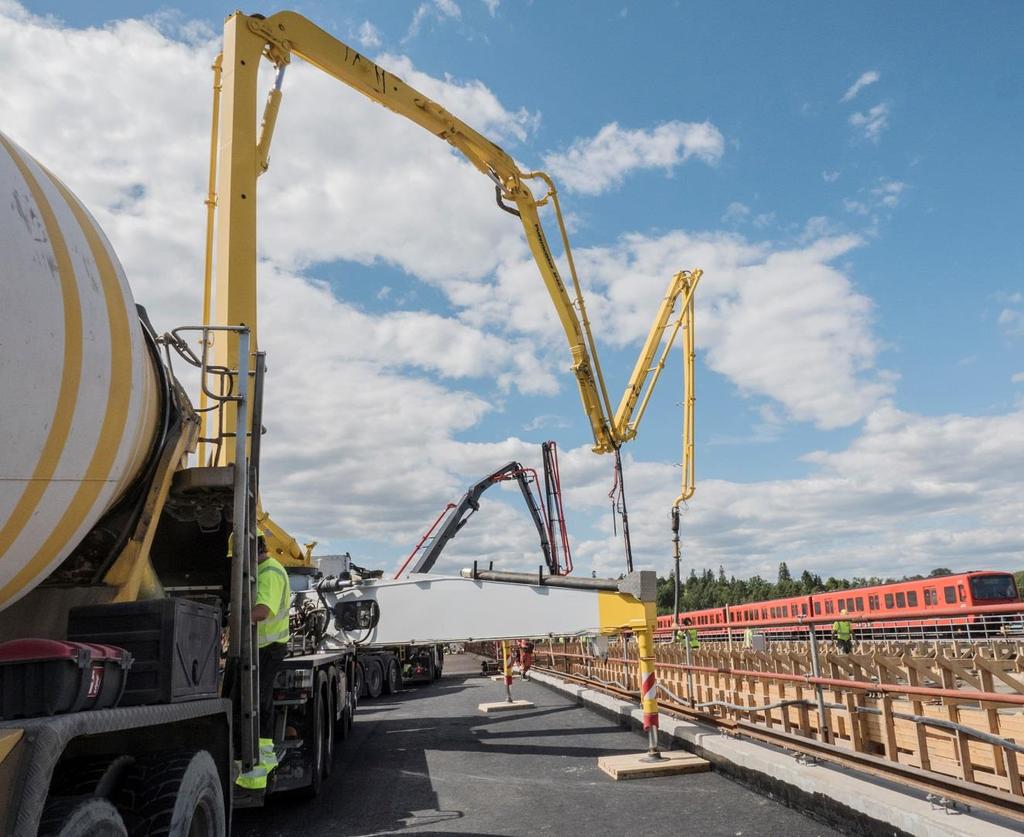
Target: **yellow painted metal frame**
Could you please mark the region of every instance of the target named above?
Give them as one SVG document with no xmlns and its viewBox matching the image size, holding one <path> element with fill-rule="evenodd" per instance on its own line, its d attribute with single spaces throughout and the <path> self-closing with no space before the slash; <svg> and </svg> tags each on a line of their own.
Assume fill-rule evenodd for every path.
<svg viewBox="0 0 1024 837">
<path fill-rule="evenodd" d="M 684 271 L 674 276 L 616 414 L 612 412 L 554 184 L 544 172 L 523 173 L 505 151 L 440 106 L 355 50 L 293 12 L 281 12 L 266 18 L 235 13 L 225 23 L 221 82 L 223 87 L 217 162 L 217 201 L 220 217 L 216 238 L 216 321 L 221 324 L 246 325 L 251 329 L 254 350 L 257 344 L 256 275 L 256 179 L 268 165 L 270 143 L 280 101 L 280 90 L 271 91 L 257 136 L 257 79 L 259 63 L 264 55 L 280 69 L 296 54 L 331 76 L 448 142 L 498 185 L 502 198 L 514 205 L 523 226 L 527 242 L 566 335 L 583 406 L 591 426 L 595 452 L 609 453 L 634 436 L 670 345 L 681 328 L 692 335 L 693 295 L 701 271 Z M 537 209 L 550 202 L 555 211 L 573 284 L 574 298 L 567 292 L 544 232 Z M 232 340 L 221 338 L 214 350 L 220 364 L 235 369 L 237 348 Z M 659 361 L 652 365 L 676 302 L 683 298 L 682 310 Z M 526 183 L 540 179 L 547 189 L 539 200 Z M 233 431 L 234 413 L 228 410 L 226 430 Z M 683 439 L 684 449 L 692 454 L 692 440 Z M 692 434 L 692 413 L 684 425 Z M 652 373 L 646 395 L 640 395 Z M 632 418 L 639 400 L 640 411 Z"/>
</svg>

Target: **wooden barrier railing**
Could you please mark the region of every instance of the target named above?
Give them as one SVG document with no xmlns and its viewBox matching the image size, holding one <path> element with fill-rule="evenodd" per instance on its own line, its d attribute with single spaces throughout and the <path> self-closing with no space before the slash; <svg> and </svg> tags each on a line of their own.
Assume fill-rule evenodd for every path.
<svg viewBox="0 0 1024 837">
<path fill-rule="evenodd" d="M 819 644 L 819 676 L 815 678 L 808 643 L 793 643 L 764 652 L 705 647 L 692 652 L 689 666 L 684 648 L 666 643 L 656 648 L 656 674 L 665 690 L 683 706 L 720 721 L 742 720 L 949 776 L 1023 796 L 1020 774 L 1024 764 L 1024 715 L 1024 659 L 1012 643 L 978 643 L 952 651 L 941 646 L 912 649 L 923 653 L 888 654 L 875 650 L 865 653 L 836 654 Z M 631 693 L 639 690 L 636 648 L 630 640 L 612 642 L 607 658 L 592 657 L 585 642 L 573 640 L 537 643 L 535 664 L 555 671 L 612 683 Z M 824 717 L 820 717 L 817 692 L 821 689 Z"/>
</svg>

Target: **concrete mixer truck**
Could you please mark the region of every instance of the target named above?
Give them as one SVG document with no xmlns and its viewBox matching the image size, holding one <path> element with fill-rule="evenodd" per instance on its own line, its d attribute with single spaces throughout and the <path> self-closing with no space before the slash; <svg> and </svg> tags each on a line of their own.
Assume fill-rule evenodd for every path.
<svg viewBox="0 0 1024 837">
<path fill-rule="evenodd" d="M 285 69 L 294 54 L 447 141 L 493 181 L 499 208 L 518 217 L 570 344 L 575 375 L 599 452 L 614 452 L 632 436 L 665 356 L 654 362 L 663 331 L 673 338 L 690 319 L 699 270 L 674 276 L 619 410 L 612 417 L 575 275 L 576 299 L 569 298 L 542 230 L 537 207 L 558 204 L 553 185 L 543 173 L 523 173 L 503 150 L 396 77 L 297 15 L 285 11 L 269 18 L 235 13 L 225 23 L 224 51 L 216 63 L 203 324 L 158 335 L 136 303 L 114 250 L 88 211 L 55 174 L 4 135 L 0 135 L 0 293 L 0 378 L 5 405 L 0 416 L 0 833 L 17 835 L 226 834 L 234 806 L 263 800 L 233 793 L 233 778 L 259 761 L 258 656 L 253 622 L 257 526 L 285 564 L 309 564 L 309 556 L 259 506 L 264 360 L 256 339 L 256 179 L 266 171 Z M 621 580 L 579 579 L 535 573 L 507 574 L 475 568 L 457 577 L 414 574 L 400 580 L 336 580 L 315 590 L 330 626 L 320 644 L 286 658 L 273 692 L 274 739 L 283 745 L 271 788 L 317 791 L 330 770 L 335 741 L 347 734 L 354 712 L 355 649 L 629 629 L 637 636 L 651 753 L 658 749 L 653 663 L 654 573 L 629 573 Z M 260 118 L 257 85 L 261 60 L 273 62 L 278 75 Z M 541 178 L 550 190 L 538 201 L 524 182 Z M 666 328 L 677 302 L 682 310 L 674 328 Z M 183 381 L 191 381 L 199 396 L 191 401 Z"/>
<path fill-rule="evenodd" d="M 0 831 L 6 834 L 227 833 L 232 803 L 232 774 L 252 763 L 258 715 L 252 608 L 253 538 L 256 529 L 260 434 L 225 434 L 223 412 L 229 404 L 240 427 L 259 426 L 264 358 L 250 349 L 251 333 L 243 326 L 184 329 L 158 337 L 135 302 L 117 257 L 93 218 L 59 179 L 5 136 L 0 136 L 0 188 L 11 198 L 0 213 L 5 303 L 0 314 L 0 372 L 11 409 L 3 410 L 0 487 Z M 335 742 L 347 734 L 355 707 L 351 648 L 288 657 L 279 678 L 282 728 L 286 723 L 293 739 L 275 777 L 275 790 L 302 788 L 315 794 L 330 770 Z M 174 358 L 183 368 L 195 367 L 213 434 L 201 435 L 200 418 L 175 372 Z M 241 367 L 228 368 L 209 362 L 208 343 L 228 333 L 240 343 Z M 210 448 L 209 465 L 186 467 L 200 440 Z M 278 533 L 270 542 L 283 550 L 288 540 Z M 225 557 L 233 533 L 233 557 Z"/>
</svg>

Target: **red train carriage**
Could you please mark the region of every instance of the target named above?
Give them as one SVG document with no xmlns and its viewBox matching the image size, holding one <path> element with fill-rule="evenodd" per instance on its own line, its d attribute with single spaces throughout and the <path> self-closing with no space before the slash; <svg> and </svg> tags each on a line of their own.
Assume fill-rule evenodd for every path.
<svg viewBox="0 0 1024 837">
<path fill-rule="evenodd" d="M 784 633 L 796 623 L 830 623 L 838 618 L 844 608 L 850 619 L 865 627 L 885 629 L 913 620 L 920 627 L 956 624 L 971 624 L 984 620 L 986 616 L 972 612 L 975 608 L 1022 602 L 1013 575 L 1005 572 L 978 571 L 862 588 L 835 591 L 680 613 L 679 619 L 689 618 L 698 631 L 712 633 L 729 625 L 735 629 L 755 628 L 773 633 Z M 658 616 L 657 632 L 663 635 L 671 631 L 674 622 L 671 615 Z"/>
</svg>

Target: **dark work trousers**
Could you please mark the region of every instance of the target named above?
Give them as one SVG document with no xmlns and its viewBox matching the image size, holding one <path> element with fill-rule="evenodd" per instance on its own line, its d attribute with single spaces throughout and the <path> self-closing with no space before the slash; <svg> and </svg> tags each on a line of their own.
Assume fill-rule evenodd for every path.
<svg viewBox="0 0 1024 837">
<path fill-rule="evenodd" d="M 843 654 L 848 654 L 852 652 L 852 640 L 836 639 L 836 642 L 839 652 Z"/>
<path fill-rule="evenodd" d="M 275 676 L 281 665 L 287 653 L 287 643 L 273 643 L 259 649 L 258 661 L 259 671 L 260 738 L 273 738 L 274 725 L 273 704 L 273 687 Z"/>
</svg>

